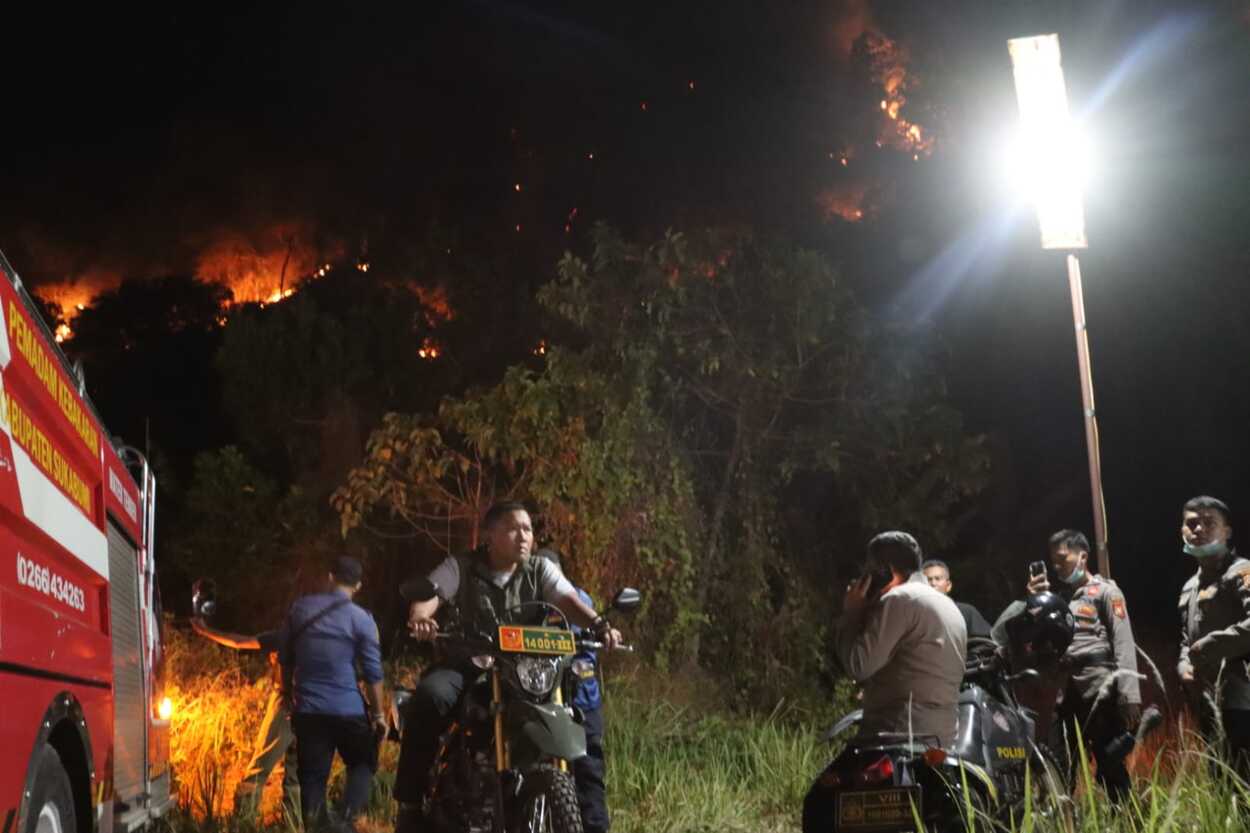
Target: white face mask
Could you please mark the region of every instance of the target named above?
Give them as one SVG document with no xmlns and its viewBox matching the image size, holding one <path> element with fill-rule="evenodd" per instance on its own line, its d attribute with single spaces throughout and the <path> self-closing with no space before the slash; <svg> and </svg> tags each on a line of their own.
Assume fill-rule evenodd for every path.
<svg viewBox="0 0 1250 833">
<path fill-rule="evenodd" d="M 1188 543 L 1184 543 L 1183 550 L 1186 554 L 1202 559 L 1221 557 L 1228 553 L 1227 541 L 1214 541 L 1207 544 L 1196 546 Z"/>
</svg>

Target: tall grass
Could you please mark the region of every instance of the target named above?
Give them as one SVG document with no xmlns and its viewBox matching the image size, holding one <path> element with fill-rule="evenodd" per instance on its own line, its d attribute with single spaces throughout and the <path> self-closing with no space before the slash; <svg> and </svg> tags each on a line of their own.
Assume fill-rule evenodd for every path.
<svg viewBox="0 0 1250 833">
<path fill-rule="evenodd" d="M 831 721 L 853 706 L 847 689 L 841 689 L 835 703 L 782 703 L 768 714 L 744 714 L 729 708 L 712 680 L 662 678 L 641 667 L 608 679 L 606 709 L 609 801 L 615 833 L 796 833 L 805 791 L 837 750 L 822 738 Z M 171 641 L 169 694 L 174 701 L 171 754 L 180 809 L 169 821 L 178 833 L 209 829 L 231 833 L 253 833 L 264 826 L 293 829 L 299 825 L 281 813 L 281 773 L 275 771 L 264 791 L 260 821 L 234 814 L 233 793 L 247 763 L 269 693 L 268 670 L 263 658 L 219 648 L 192 636 L 175 634 Z M 1075 797 L 1031 794 L 1029 811 L 1013 825 L 996 825 L 979 816 L 968 829 L 1017 833 L 1209 833 L 1250 830 L 1250 789 L 1212 756 L 1200 740 L 1174 720 L 1133 756 L 1134 791 L 1130 799 L 1117 807 L 1108 803 L 1088 765 L 1080 769 Z M 356 825 L 364 833 L 385 833 L 393 828 L 394 804 L 391 798 L 398 747 L 389 742 L 384 744 L 369 811 Z M 331 799 L 341 793 L 342 771 L 338 764 L 331 780 Z"/>
</svg>

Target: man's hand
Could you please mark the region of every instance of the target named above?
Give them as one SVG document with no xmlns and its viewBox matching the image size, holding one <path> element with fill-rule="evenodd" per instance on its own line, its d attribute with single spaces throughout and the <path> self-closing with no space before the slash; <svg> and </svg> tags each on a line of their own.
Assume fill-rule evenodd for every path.
<svg viewBox="0 0 1250 833">
<path fill-rule="evenodd" d="M 422 618 L 410 619 L 408 625 L 410 636 L 417 641 L 429 642 L 434 641 L 439 630 L 439 625 L 433 618 L 423 617 Z"/>
<path fill-rule="evenodd" d="M 606 649 L 610 651 L 624 644 L 622 635 L 620 631 L 614 628 L 610 628 L 604 634 L 602 640 L 605 644 Z"/>
<path fill-rule="evenodd" d="M 371 721 L 371 726 L 376 742 L 380 743 L 387 737 L 390 728 L 388 723 L 384 716 L 380 714 L 374 714 Z"/>
<path fill-rule="evenodd" d="M 1189 665 L 1180 673 L 1179 678 L 1182 684 L 1188 685 L 1195 683 L 1195 674 L 1192 665 Z"/>
<path fill-rule="evenodd" d="M 623 644 L 623 638 L 620 631 L 612 627 L 608 621 L 602 617 L 598 617 L 592 629 L 596 639 L 604 644 L 606 650 L 612 650 Z"/>
<path fill-rule="evenodd" d="M 1205 649 L 1211 644 L 1205 637 L 1194 642 L 1189 646 L 1188 655 L 1191 668 L 1195 668 L 1203 664 Z"/>
<path fill-rule="evenodd" d="M 1031 576 L 1026 587 L 1026 591 L 1028 595 L 1033 595 L 1049 591 L 1050 589 L 1048 578 L 1044 573 L 1043 575 Z"/>
<path fill-rule="evenodd" d="M 862 615 L 869 603 L 868 592 L 872 580 L 872 576 L 864 575 L 848 586 L 843 603 L 844 615 L 857 618 Z"/>
</svg>

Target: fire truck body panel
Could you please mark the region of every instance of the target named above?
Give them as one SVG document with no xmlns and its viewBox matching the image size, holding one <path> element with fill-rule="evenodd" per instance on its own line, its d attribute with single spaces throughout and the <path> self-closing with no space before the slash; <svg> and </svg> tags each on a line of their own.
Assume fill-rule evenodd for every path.
<svg viewBox="0 0 1250 833">
<path fill-rule="evenodd" d="M 0 682 L 6 695 L 0 709 L 0 829 L 23 833 L 39 808 L 29 806 L 36 766 L 48 745 L 53 748 L 72 785 L 77 833 L 131 829 L 162 813 L 169 806 L 168 721 L 158 718 L 160 651 L 159 614 L 151 552 L 154 481 L 144 463 L 137 485 L 41 321 L 34 315 L 14 274 L 0 255 L 0 382 Z M 35 800 L 47 790 L 34 790 Z"/>
</svg>

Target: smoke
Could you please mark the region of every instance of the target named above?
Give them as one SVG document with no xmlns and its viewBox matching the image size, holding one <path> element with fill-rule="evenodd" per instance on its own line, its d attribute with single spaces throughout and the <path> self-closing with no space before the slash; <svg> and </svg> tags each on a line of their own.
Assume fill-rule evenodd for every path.
<svg viewBox="0 0 1250 833">
<path fill-rule="evenodd" d="M 842 0 L 835 4 L 836 18 L 833 27 L 833 32 L 835 55 L 844 63 L 850 61 L 855 43 L 865 32 L 876 28 L 867 0 Z"/>
</svg>

